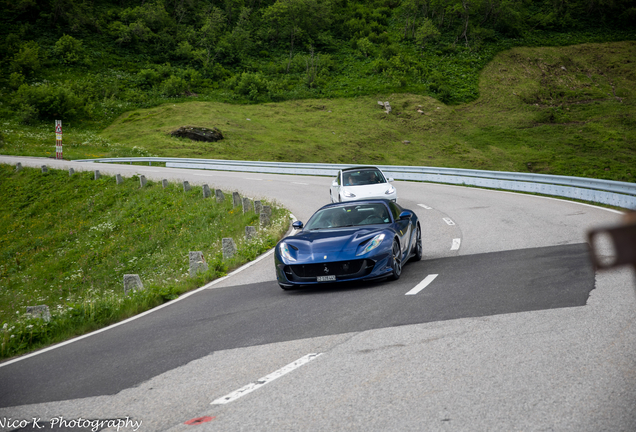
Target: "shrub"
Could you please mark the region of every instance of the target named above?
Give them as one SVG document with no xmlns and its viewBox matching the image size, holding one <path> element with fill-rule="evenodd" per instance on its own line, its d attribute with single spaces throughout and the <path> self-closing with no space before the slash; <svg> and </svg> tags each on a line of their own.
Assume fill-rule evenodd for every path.
<svg viewBox="0 0 636 432">
<path fill-rule="evenodd" d="M 65 119 L 74 118 L 83 112 L 84 101 L 64 85 L 56 84 L 47 84 L 36 86 L 30 86 L 24 83 L 13 95 L 13 105 L 19 108 L 22 113 L 23 121 L 27 119 L 30 121 L 34 120 L 33 116 L 40 119 L 46 120 Z"/>
<path fill-rule="evenodd" d="M 81 41 L 69 35 L 64 35 L 55 43 L 54 50 L 55 54 L 63 63 L 70 64 L 74 64 L 80 62 L 83 51 L 83 45 Z"/>
<path fill-rule="evenodd" d="M 14 56 L 10 66 L 12 70 L 26 75 L 38 71 L 41 65 L 41 54 L 39 45 L 34 41 L 28 41 L 22 45 L 18 52 Z"/>
<path fill-rule="evenodd" d="M 171 75 L 168 79 L 163 82 L 162 87 L 162 93 L 166 96 L 170 97 L 174 97 L 179 95 L 185 93 L 188 87 L 186 82 L 183 78 L 173 75 Z"/>
</svg>

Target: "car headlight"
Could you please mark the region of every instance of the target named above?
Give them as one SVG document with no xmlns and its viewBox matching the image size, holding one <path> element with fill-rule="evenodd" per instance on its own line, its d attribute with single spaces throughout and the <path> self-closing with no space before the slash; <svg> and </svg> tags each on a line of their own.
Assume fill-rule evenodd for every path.
<svg viewBox="0 0 636 432">
<path fill-rule="evenodd" d="M 385 234 L 382 233 L 377 235 L 360 251 L 355 255 L 359 256 L 365 254 L 372 250 L 376 248 L 381 244 L 385 237 Z"/>
<path fill-rule="evenodd" d="M 392 186 L 390 186 L 388 190 L 384 193 L 388 195 L 395 193 L 395 188 Z"/>
<path fill-rule="evenodd" d="M 292 261 L 296 261 L 296 259 L 292 256 L 290 252 L 289 247 L 286 243 L 281 243 L 279 246 L 279 251 L 282 257 L 287 260 Z"/>
<path fill-rule="evenodd" d="M 348 198 L 352 198 L 357 196 L 356 195 L 347 190 L 343 190 L 343 195 Z"/>
</svg>

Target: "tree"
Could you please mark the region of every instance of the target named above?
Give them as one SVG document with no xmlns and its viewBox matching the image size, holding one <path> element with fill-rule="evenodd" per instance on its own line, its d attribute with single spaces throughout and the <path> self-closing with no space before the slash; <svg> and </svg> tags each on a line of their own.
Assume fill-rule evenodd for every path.
<svg viewBox="0 0 636 432">
<path fill-rule="evenodd" d="M 433 23 L 431 19 L 425 18 L 423 22 L 416 31 L 415 36 L 416 43 L 422 48 L 423 48 L 428 40 L 439 37 L 440 36 L 440 32 Z"/>
<path fill-rule="evenodd" d="M 303 38 L 312 39 L 319 31 L 328 26 L 331 22 L 331 5 L 329 1 L 317 0 L 277 0 L 276 3 L 266 9 L 263 15 L 265 22 L 269 24 L 272 32 L 279 35 L 283 38 L 289 40 L 289 50 L 290 54 L 287 69 L 287 73 L 293 57 L 294 45 Z"/>
</svg>

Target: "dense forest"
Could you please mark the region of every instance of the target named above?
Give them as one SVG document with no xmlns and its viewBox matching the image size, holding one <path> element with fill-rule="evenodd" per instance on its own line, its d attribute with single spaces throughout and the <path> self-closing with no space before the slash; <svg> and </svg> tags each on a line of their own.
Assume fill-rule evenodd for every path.
<svg viewBox="0 0 636 432">
<path fill-rule="evenodd" d="M 475 100 L 479 70 L 499 51 L 515 46 L 566 45 L 575 43 L 635 39 L 632 23 L 636 21 L 636 6 L 632 0 L 200 0 L 1 0 L 0 53 L 0 116 L 28 124 L 56 118 L 75 119 L 102 127 L 122 112 L 136 107 L 146 107 L 177 98 L 249 103 L 309 98 L 344 97 L 392 92 L 411 92 L 430 95 L 449 104 Z"/>
</svg>

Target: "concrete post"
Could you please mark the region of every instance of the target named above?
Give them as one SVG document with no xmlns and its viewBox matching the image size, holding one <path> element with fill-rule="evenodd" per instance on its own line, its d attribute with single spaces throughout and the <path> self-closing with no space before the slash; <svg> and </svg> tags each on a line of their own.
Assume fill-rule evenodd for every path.
<svg viewBox="0 0 636 432">
<path fill-rule="evenodd" d="M 201 251 L 189 251 L 189 273 L 190 277 L 196 276 L 197 272 L 204 272 L 208 270 L 208 265 L 205 260 Z"/>
<path fill-rule="evenodd" d="M 140 187 L 142 188 L 146 186 L 147 182 L 146 176 L 142 175 L 140 177 Z"/>
<path fill-rule="evenodd" d="M 190 190 L 190 186 L 188 181 L 183 181 L 183 188 L 184 192 L 188 192 Z"/>
<path fill-rule="evenodd" d="M 43 173 L 47 173 L 48 171 L 48 169 L 46 165 L 42 165 L 41 168 L 41 172 Z"/>
<path fill-rule="evenodd" d="M 249 198 L 245 198 L 245 196 L 242 200 L 243 206 L 243 213 L 246 213 L 250 211 L 253 211 L 253 207 L 254 207 L 252 202 Z"/>
<path fill-rule="evenodd" d="M 94 179 L 96 180 L 100 178 L 100 174 L 99 170 L 95 170 L 94 173 Z"/>
<path fill-rule="evenodd" d="M 40 305 L 36 306 L 26 306 L 26 313 L 30 315 L 34 318 L 40 318 L 47 322 L 50 321 L 51 317 L 49 309 L 47 305 Z"/>
<path fill-rule="evenodd" d="M 215 191 L 216 199 L 217 203 L 220 203 L 224 201 L 225 199 L 225 197 L 223 193 L 220 189 L 216 189 Z"/>
<path fill-rule="evenodd" d="M 18 172 L 22 170 L 22 165 L 19 161 L 16 165 L 15 171 Z"/>
<path fill-rule="evenodd" d="M 73 168 L 69 168 L 69 177 L 74 175 L 75 172 Z"/>
<path fill-rule="evenodd" d="M 232 258 L 236 252 L 236 246 L 234 240 L 231 238 L 223 238 L 222 241 L 222 245 L 223 259 L 226 260 Z"/>
<path fill-rule="evenodd" d="M 256 227 L 252 226 L 246 226 L 245 229 L 245 237 L 246 241 L 249 241 L 255 238 L 257 234 Z"/>
<path fill-rule="evenodd" d="M 241 198 L 238 192 L 234 192 L 232 193 L 233 201 L 233 207 L 235 208 L 241 205 Z"/>
<path fill-rule="evenodd" d="M 167 179 L 163 179 L 162 182 L 162 186 L 164 189 L 168 187 L 168 183 L 169 184 Z"/>
<path fill-rule="evenodd" d="M 143 290 L 144 288 L 140 278 L 138 274 L 124 274 L 123 281 L 124 279 L 124 294 L 127 295 L 129 291 L 136 291 Z"/>
<path fill-rule="evenodd" d="M 203 198 L 208 198 L 211 196 L 211 192 L 209 186 L 206 184 L 204 184 L 202 188 Z"/>
<path fill-rule="evenodd" d="M 123 184 L 123 179 L 121 175 L 122 174 L 116 174 L 116 184 L 119 185 L 119 184 Z"/>
<path fill-rule="evenodd" d="M 254 207 L 255 213 L 260 215 L 260 214 L 262 210 L 262 204 L 260 200 L 255 200 L 254 203 Z"/>
<path fill-rule="evenodd" d="M 263 210 L 260 214 L 260 223 L 261 227 L 264 227 L 269 225 L 270 223 L 270 214 L 264 211 Z"/>
</svg>

